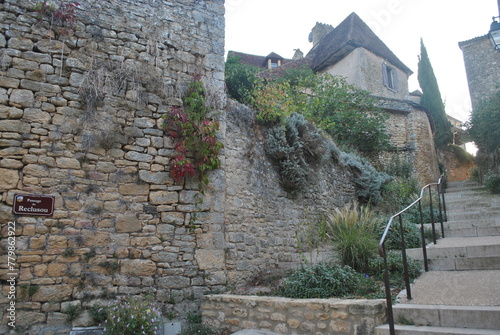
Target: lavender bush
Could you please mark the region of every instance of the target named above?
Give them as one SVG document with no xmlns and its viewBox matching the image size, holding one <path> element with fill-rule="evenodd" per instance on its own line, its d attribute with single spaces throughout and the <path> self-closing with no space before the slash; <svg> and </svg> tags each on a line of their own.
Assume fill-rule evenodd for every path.
<svg viewBox="0 0 500 335">
<path fill-rule="evenodd" d="M 159 324 L 161 320 L 161 313 L 150 301 L 128 298 L 116 300 L 107 307 L 107 318 L 103 325 L 104 327 L 104 333 L 107 335 L 155 335 L 159 327 Z"/>
</svg>

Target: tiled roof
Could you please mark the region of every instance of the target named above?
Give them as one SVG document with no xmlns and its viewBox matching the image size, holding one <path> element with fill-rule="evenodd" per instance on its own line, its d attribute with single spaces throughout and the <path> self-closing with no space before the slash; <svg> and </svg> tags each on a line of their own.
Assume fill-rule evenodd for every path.
<svg viewBox="0 0 500 335">
<path fill-rule="evenodd" d="M 320 71 L 335 64 L 356 48 L 362 47 L 385 59 L 395 66 L 410 74 L 413 73 L 407 66 L 400 61 L 397 57 L 376 35 L 357 14 L 353 12 L 346 19 L 330 32 L 310 51 L 306 57 L 312 59 L 312 69 L 315 71 Z"/>
<path fill-rule="evenodd" d="M 261 56 L 249 54 L 233 51 L 228 51 L 228 57 L 234 56 L 239 58 L 241 64 L 245 64 L 250 65 L 261 68 L 267 68 L 267 59 L 280 59 L 283 65 L 293 61 L 290 59 L 286 59 L 279 55 L 273 52 L 266 56 Z"/>
</svg>

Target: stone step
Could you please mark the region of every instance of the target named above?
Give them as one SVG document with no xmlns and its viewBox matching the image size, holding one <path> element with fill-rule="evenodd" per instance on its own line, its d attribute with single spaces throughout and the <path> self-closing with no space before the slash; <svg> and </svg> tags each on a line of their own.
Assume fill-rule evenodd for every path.
<svg viewBox="0 0 500 335">
<path fill-rule="evenodd" d="M 447 211 L 447 217 L 448 221 L 452 221 L 461 220 L 461 221 L 468 220 L 475 220 L 489 218 L 500 218 L 500 208 L 498 209 L 492 209 L 481 211 L 471 211 L 473 210 L 466 211 L 462 210 L 462 211 L 453 212 Z"/>
<path fill-rule="evenodd" d="M 471 237 L 494 236 L 500 236 L 500 218 L 497 219 L 493 218 L 488 219 L 467 221 L 449 221 L 444 223 L 445 237 Z M 436 222 L 435 225 L 436 232 L 438 237 L 441 236 L 440 222 Z M 431 229 L 431 224 L 424 224 L 424 229 Z"/>
<path fill-rule="evenodd" d="M 500 270 L 500 236 L 483 236 L 485 237 L 447 238 L 438 240 L 437 245 L 431 244 L 426 247 L 429 270 L 443 271 L 468 270 Z M 412 259 L 423 262 L 423 253 L 421 248 L 407 249 L 407 255 Z"/>
<path fill-rule="evenodd" d="M 410 325 L 421 326 L 445 327 L 468 328 L 485 329 L 500 330 L 500 307 L 492 306 L 458 306 L 436 305 L 396 304 L 393 308 L 394 319 L 396 323 L 401 323 Z"/>
<path fill-rule="evenodd" d="M 500 335 L 499 330 L 479 329 L 465 328 L 443 327 L 436 327 L 424 326 L 420 327 L 414 326 L 407 326 L 395 325 L 396 335 Z M 388 325 L 383 325 L 375 328 L 375 335 L 386 335 L 390 334 Z"/>
</svg>

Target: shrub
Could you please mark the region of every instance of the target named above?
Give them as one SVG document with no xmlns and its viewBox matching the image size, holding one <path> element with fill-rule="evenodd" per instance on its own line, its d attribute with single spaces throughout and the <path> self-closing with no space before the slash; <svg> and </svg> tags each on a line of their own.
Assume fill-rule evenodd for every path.
<svg viewBox="0 0 500 335">
<path fill-rule="evenodd" d="M 382 186 L 392 179 L 386 172 L 378 172 L 368 160 L 352 153 L 341 152 L 340 157 L 340 161 L 344 164 L 350 167 L 354 174 L 353 179 L 356 190 L 356 194 L 360 203 L 365 204 L 370 203 L 374 205 L 378 203 L 381 199 Z"/>
<path fill-rule="evenodd" d="M 88 308 L 89 314 L 95 324 L 101 324 L 105 322 L 108 316 L 107 315 L 107 310 L 104 308 L 97 305 L 93 305 Z"/>
<path fill-rule="evenodd" d="M 285 119 L 284 125 L 279 125 L 274 127 L 269 130 L 266 136 L 266 144 L 265 148 L 267 156 L 277 165 L 282 187 L 287 191 L 291 192 L 303 189 L 307 183 L 307 178 L 310 174 L 311 166 L 318 164 L 329 158 L 338 154 L 336 147 L 332 142 L 327 141 L 313 125 L 307 122 L 303 116 L 299 114 L 293 114 Z"/>
<path fill-rule="evenodd" d="M 398 153 L 395 153 L 391 158 L 389 162 L 385 168 L 385 172 L 391 176 L 396 177 L 400 177 L 404 179 L 412 178 L 414 173 L 414 166 L 410 161 L 406 159 L 402 159 Z"/>
<path fill-rule="evenodd" d="M 387 252 L 387 259 L 389 274 L 389 278 L 391 285 L 398 286 L 404 284 L 404 271 L 402 259 L 402 255 L 400 251 L 392 250 Z M 377 257 L 369 260 L 369 266 L 368 273 L 376 278 L 376 279 L 383 280 L 384 275 L 384 262 L 382 257 Z M 412 259 L 407 256 L 408 266 L 408 271 L 410 279 L 415 279 L 420 275 L 422 271 L 422 267 L 421 263 Z"/>
<path fill-rule="evenodd" d="M 241 64 L 238 57 L 233 56 L 229 56 L 225 64 L 225 81 L 228 93 L 233 99 L 245 104 L 251 104 L 253 92 L 260 80 L 257 76 L 257 74 L 260 70 L 259 68 L 252 66 Z"/>
<path fill-rule="evenodd" d="M 357 271 L 362 272 L 366 270 L 368 264 L 368 260 L 376 254 L 377 248 L 377 227 L 376 218 L 368 207 L 348 206 L 341 209 L 336 209 L 335 213 L 329 216 L 323 226 L 321 233 L 329 240 L 333 242 L 334 248 L 338 253 L 342 264 L 350 266 Z"/>
<path fill-rule="evenodd" d="M 421 237 L 420 230 L 417 224 L 403 220 L 403 228 L 406 248 L 416 248 L 421 247 Z M 386 238 L 385 246 L 386 250 L 401 250 L 401 231 L 399 221 L 396 217 L 392 224 L 388 234 Z M 387 221 L 380 225 L 379 234 L 379 241 L 387 225 Z"/>
<path fill-rule="evenodd" d="M 391 215 L 402 209 L 412 203 L 419 195 L 419 189 L 418 182 L 415 177 L 404 178 L 398 177 L 383 185 L 382 186 L 382 199 L 380 202 L 380 206 L 383 211 Z"/>
<path fill-rule="evenodd" d="M 318 298 L 347 297 L 364 296 L 378 292 L 380 288 L 379 284 L 368 278 L 363 274 L 358 273 L 348 266 L 330 265 L 322 263 L 310 266 L 303 265 L 284 280 L 283 285 L 276 293 L 277 295 L 292 298 Z"/>
<path fill-rule="evenodd" d="M 484 177 L 483 181 L 484 185 L 491 193 L 496 194 L 500 194 L 500 174 L 495 174 L 491 172 L 488 172 Z"/>
<path fill-rule="evenodd" d="M 149 335 L 154 335 L 158 328 L 161 317 L 159 310 L 154 307 L 149 301 L 129 298 L 116 300 L 107 307 L 107 318 L 104 323 L 105 333 L 107 335 L 134 335 L 138 334 Z"/>
</svg>

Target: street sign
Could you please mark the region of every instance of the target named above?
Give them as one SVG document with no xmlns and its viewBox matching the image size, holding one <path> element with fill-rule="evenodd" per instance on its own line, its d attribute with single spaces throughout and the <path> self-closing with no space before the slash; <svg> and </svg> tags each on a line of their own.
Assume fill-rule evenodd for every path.
<svg viewBox="0 0 500 335">
<path fill-rule="evenodd" d="M 52 216 L 54 211 L 55 196 L 49 195 L 22 194 L 21 194 L 14 194 L 13 213 L 17 215 L 35 215 Z"/>
</svg>

